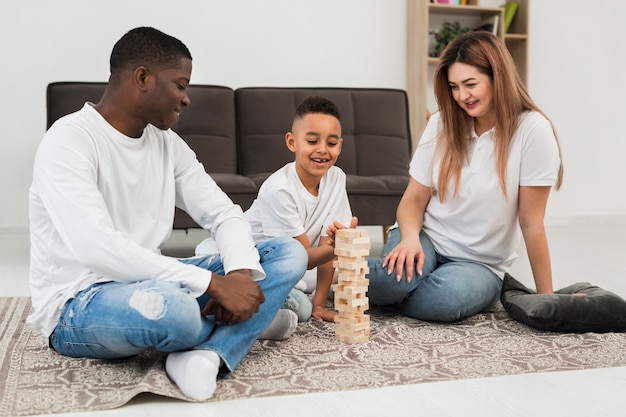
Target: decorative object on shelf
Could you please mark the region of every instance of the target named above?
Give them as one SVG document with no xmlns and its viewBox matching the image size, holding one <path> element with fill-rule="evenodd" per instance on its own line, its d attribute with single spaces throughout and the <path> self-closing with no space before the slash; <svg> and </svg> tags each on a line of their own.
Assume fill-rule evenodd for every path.
<svg viewBox="0 0 626 417">
<path fill-rule="evenodd" d="M 467 0 L 430 0 L 430 3 L 442 4 L 459 5 L 467 5 Z"/>
<path fill-rule="evenodd" d="M 482 20 L 479 24 L 474 30 L 484 30 L 492 33 L 497 36 L 498 35 L 499 17 L 498 15 L 494 15 L 486 18 Z"/>
<path fill-rule="evenodd" d="M 435 57 L 439 57 L 441 53 L 450 42 L 457 36 L 467 32 L 471 29 L 467 27 L 462 27 L 458 20 L 453 22 L 444 22 L 441 27 L 438 31 L 430 31 L 429 34 L 433 35 L 436 42 L 435 51 L 429 55 Z"/>
<path fill-rule="evenodd" d="M 501 6 L 505 9 L 504 24 L 504 29 L 505 33 L 508 33 L 510 26 L 519 6 L 519 4 L 515 1 L 510 1 L 505 4 Z"/>
</svg>

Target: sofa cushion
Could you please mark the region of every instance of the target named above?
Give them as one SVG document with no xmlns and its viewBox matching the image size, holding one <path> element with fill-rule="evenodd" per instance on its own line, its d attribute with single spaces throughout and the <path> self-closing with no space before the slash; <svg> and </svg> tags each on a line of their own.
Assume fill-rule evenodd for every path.
<svg viewBox="0 0 626 417">
<path fill-rule="evenodd" d="M 393 195 L 401 195 L 405 190 L 409 180 L 409 176 L 395 176 L 391 175 L 367 176 L 347 175 L 346 186 L 351 194 L 376 195 L 384 196 Z"/>
<path fill-rule="evenodd" d="M 572 332 L 576 333 L 591 332 L 626 332 L 626 301 L 616 294 L 585 282 L 576 283 L 556 291 L 552 294 L 537 294 L 509 275 L 505 274 L 501 296 L 501 301 L 505 309 L 514 319 L 537 329 L 559 332 Z M 571 295 L 582 293 L 587 295 Z"/>
</svg>

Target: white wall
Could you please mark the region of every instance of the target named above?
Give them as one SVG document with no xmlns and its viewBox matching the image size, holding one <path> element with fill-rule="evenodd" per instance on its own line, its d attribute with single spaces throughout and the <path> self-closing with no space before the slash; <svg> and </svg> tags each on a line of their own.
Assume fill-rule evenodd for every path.
<svg viewBox="0 0 626 417">
<path fill-rule="evenodd" d="M 561 191 L 552 195 L 548 216 L 566 218 L 581 216 L 618 216 L 623 220 L 626 215 L 626 128 L 626 86 L 623 73 L 626 63 L 626 49 L 623 43 L 623 23 L 626 16 L 626 3 L 620 0 L 571 1 L 566 0 L 533 0 L 531 5 L 530 26 L 530 60 L 529 87 L 534 99 L 551 118 L 559 132 L 565 163 L 565 183 Z"/>
<path fill-rule="evenodd" d="M 108 58 L 114 42 L 128 29 L 142 25 L 153 26 L 181 39 L 189 47 L 194 58 L 193 83 L 216 84 L 235 88 L 245 86 L 334 86 L 406 88 L 406 0 L 228 0 L 179 0 L 175 2 L 156 0 L 112 0 L 97 3 L 77 0 L 13 2 L 11 10 L 0 17 L 0 54 L 2 61 L 0 68 L 0 193 L 0 228 L 27 228 L 27 191 L 30 183 L 33 155 L 45 129 L 45 87 L 52 81 L 105 81 L 108 76 Z M 626 88 L 619 75 L 625 63 L 625 51 L 621 44 L 620 26 L 626 6 L 619 0 L 595 1 L 584 9 L 570 0 L 534 0 L 531 6 L 530 90 L 537 102 L 552 118 L 560 133 L 566 164 L 566 182 L 562 191 L 553 195 L 548 214 L 549 218 L 562 219 L 583 216 L 626 216 L 626 198 L 623 193 L 626 164 L 620 162 L 626 146 L 620 123 L 626 116 L 623 98 Z"/>
</svg>

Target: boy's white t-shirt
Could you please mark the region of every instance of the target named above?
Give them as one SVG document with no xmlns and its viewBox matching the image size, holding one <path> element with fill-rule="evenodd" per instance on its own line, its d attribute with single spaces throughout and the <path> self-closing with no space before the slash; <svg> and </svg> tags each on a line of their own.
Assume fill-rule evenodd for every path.
<svg viewBox="0 0 626 417">
<path fill-rule="evenodd" d="M 346 175 L 340 168 L 335 166 L 331 167 L 321 179 L 317 196 L 312 195 L 303 185 L 296 172 L 295 162 L 291 162 L 275 172 L 261 186 L 257 198 L 244 214 L 251 226 L 254 239 L 258 241 L 262 239 L 280 236 L 288 236 L 293 237 L 306 233 L 311 246 L 317 246 L 321 236 L 326 236 L 326 228 L 335 220 L 348 225 L 352 216 L 346 190 Z"/>
<path fill-rule="evenodd" d="M 312 195 L 304 186 L 298 177 L 295 166 L 295 162 L 290 162 L 272 174 L 261 186 L 257 197 L 251 207 L 243 214 L 250 224 L 255 241 L 281 236 L 295 237 L 305 233 L 312 247 L 317 246 L 321 237 L 326 235 L 326 229 L 335 219 L 345 225 L 349 225 L 352 215 L 346 189 L 346 175 L 338 166 L 331 167 L 321 179 L 317 196 Z M 301 284 L 296 287 L 308 292 L 314 290 L 316 279 L 316 268 L 306 272 Z M 215 249 L 212 240 L 208 239 L 200 243 L 196 249 L 196 254 L 201 255 L 212 253 Z"/>
<path fill-rule="evenodd" d="M 474 132 L 470 149 L 470 156 L 463 166 L 458 194 L 453 198 L 454 189 L 450 189 L 443 204 L 437 195 L 437 186 L 440 162 L 436 144 L 436 138 L 441 129 L 440 114 L 436 113 L 431 117 L 410 164 L 409 174 L 418 182 L 433 189 L 433 194 L 424 212 L 423 230 L 430 237 L 437 252 L 453 260 L 468 260 L 484 264 L 501 277 L 508 271 L 516 258 L 516 251 L 521 239 L 518 214 L 519 186 L 553 186 L 556 182 L 560 164 L 560 159 L 557 142 L 550 122 L 538 112 L 530 111 L 522 114 L 510 147 L 506 180 L 507 198 L 503 193 L 499 182 L 494 155 L 493 129 L 478 137 Z"/>
</svg>

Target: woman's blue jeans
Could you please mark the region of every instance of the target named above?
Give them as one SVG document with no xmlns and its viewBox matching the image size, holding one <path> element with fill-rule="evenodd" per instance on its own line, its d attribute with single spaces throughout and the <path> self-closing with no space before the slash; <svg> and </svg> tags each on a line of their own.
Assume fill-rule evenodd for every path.
<svg viewBox="0 0 626 417">
<path fill-rule="evenodd" d="M 381 258 L 368 260 L 369 273 L 366 277 L 370 280 L 368 295 L 371 304 L 378 305 L 385 309 L 418 319 L 428 321 L 451 322 L 477 313 L 492 306 L 498 301 L 503 281 L 489 268 L 479 263 L 468 261 L 453 261 L 437 254 L 430 239 L 424 232 L 420 232 L 420 240 L 425 256 L 425 260 L 421 277 L 413 268 L 413 277 L 411 282 L 407 282 L 405 270 L 400 283 L 396 279 L 395 269 L 390 275 L 382 265 L 382 260 L 401 240 L 399 229 L 395 228 L 391 230 Z"/>
<path fill-rule="evenodd" d="M 129 283 L 121 282 L 111 282 L 95 284 L 82 291 L 64 305 L 57 327 L 51 337 L 51 344 L 56 351 L 66 356 L 111 359 L 132 356 L 152 347 L 165 352 L 183 351 L 196 349 L 214 351 L 221 357 L 228 369 L 224 374 L 235 369 L 248 352 L 259 335 L 270 323 L 289 292 L 303 276 L 307 265 L 307 255 L 302 245 L 294 238 L 275 238 L 260 242 L 256 245 L 266 277 L 259 282 L 265 297 L 265 302 L 261 304 L 259 312 L 247 321 L 232 325 L 224 324 L 216 325 L 213 315 L 201 316 L 201 310 L 210 299 L 206 295 L 196 298 L 180 283 L 150 280 Z M 224 275 L 223 266 L 219 256 L 180 259 L 184 262 Z"/>
</svg>

